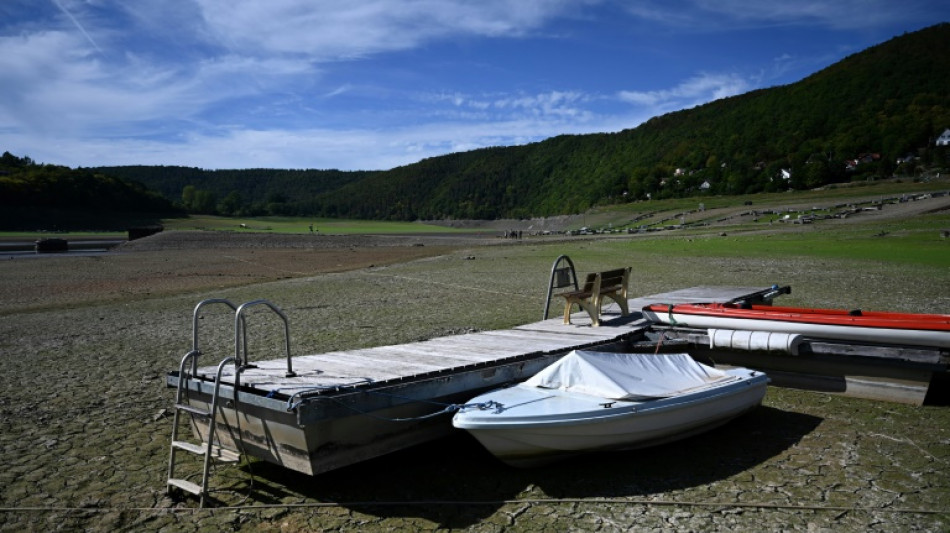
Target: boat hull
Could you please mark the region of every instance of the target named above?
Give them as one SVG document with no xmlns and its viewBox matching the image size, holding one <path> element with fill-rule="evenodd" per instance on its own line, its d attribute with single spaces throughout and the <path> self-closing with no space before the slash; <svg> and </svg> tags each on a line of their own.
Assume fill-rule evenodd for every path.
<svg viewBox="0 0 950 533">
<path fill-rule="evenodd" d="M 752 331 L 765 331 L 800 334 L 809 337 L 852 341 L 862 343 L 873 343 L 950 348 L 950 315 L 870 312 L 762 306 L 753 306 L 746 308 L 714 304 L 684 304 L 672 306 L 657 304 L 643 308 L 643 315 L 653 322 L 693 328 L 715 328 Z"/>
<path fill-rule="evenodd" d="M 501 410 L 464 409 L 453 418 L 454 427 L 465 429 L 500 460 L 514 467 L 535 467 L 582 453 L 601 451 L 636 449 L 681 439 L 715 428 L 758 406 L 764 397 L 768 380 L 765 374 L 744 369 L 732 369 L 734 379 L 725 383 L 717 383 L 693 392 L 670 398 L 641 401 L 616 401 L 583 394 L 520 385 L 488 393 L 471 400 L 470 405 L 492 401 L 506 406 Z"/>
</svg>

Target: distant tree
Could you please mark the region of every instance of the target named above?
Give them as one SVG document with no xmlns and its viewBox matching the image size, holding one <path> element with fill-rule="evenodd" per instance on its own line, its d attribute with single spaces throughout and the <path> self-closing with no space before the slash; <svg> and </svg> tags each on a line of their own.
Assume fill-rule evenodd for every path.
<svg viewBox="0 0 950 533">
<path fill-rule="evenodd" d="M 236 191 L 231 191 L 217 206 L 218 213 L 225 216 L 234 216 L 240 214 L 244 205 L 243 199 L 240 193 Z"/>
<path fill-rule="evenodd" d="M 32 161 L 29 157 L 20 158 L 7 151 L 0 156 L 0 167 L 15 168 L 23 167 L 32 165 Z"/>
<path fill-rule="evenodd" d="M 831 162 L 827 158 L 819 157 L 808 161 L 804 166 L 804 186 L 808 188 L 815 188 L 834 182 L 834 174 Z"/>
<path fill-rule="evenodd" d="M 182 203 L 185 210 L 191 213 L 208 214 L 216 214 L 216 197 L 213 192 L 206 190 L 198 189 L 193 185 L 186 185 L 182 191 Z"/>
<path fill-rule="evenodd" d="M 181 199 L 183 207 L 188 211 L 192 211 L 195 203 L 195 199 L 197 188 L 193 185 L 186 185 L 182 190 Z"/>
<path fill-rule="evenodd" d="M 203 190 L 199 190 L 195 192 L 194 205 L 194 212 L 204 214 L 216 214 L 216 197 L 211 191 Z"/>
</svg>

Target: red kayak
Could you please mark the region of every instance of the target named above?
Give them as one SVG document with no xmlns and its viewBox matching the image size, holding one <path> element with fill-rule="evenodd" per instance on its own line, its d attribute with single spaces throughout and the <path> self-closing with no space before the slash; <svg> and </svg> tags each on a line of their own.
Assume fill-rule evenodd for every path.
<svg viewBox="0 0 950 533">
<path fill-rule="evenodd" d="M 820 309 L 714 303 L 710 304 L 654 304 L 643 308 L 644 316 L 654 322 L 688 327 L 795 333 L 810 337 L 879 343 L 949 348 L 950 344 L 950 314 L 927 314 L 828 309 Z"/>
</svg>

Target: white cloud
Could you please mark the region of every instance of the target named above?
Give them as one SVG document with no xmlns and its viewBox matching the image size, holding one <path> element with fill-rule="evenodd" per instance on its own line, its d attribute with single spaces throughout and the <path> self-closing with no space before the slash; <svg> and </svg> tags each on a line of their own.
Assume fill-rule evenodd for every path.
<svg viewBox="0 0 950 533">
<path fill-rule="evenodd" d="M 220 56 L 185 64 L 158 63 L 131 53 L 123 56 L 121 62 L 108 62 L 77 34 L 58 31 L 47 31 L 0 38 L 0 69 L 6 78 L 0 89 L 0 127 L 21 131 L 90 133 L 108 131 L 108 135 L 119 135 L 143 123 L 163 120 L 171 122 L 197 120 L 200 115 L 220 103 L 274 89 L 287 80 L 305 74 L 312 77 L 314 70 L 309 64 L 289 58 L 253 58 L 237 56 Z"/>
<path fill-rule="evenodd" d="M 736 20 L 780 24 L 817 23 L 834 29 L 874 27 L 903 18 L 915 2 L 895 2 L 888 0 L 837 0 L 830 2 L 826 0 L 774 1 L 750 0 L 697 0 L 697 6 L 708 12 L 721 14 Z"/>
<path fill-rule="evenodd" d="M 456 0 L 369 0 L 346 2 L 335 0 L 195 0 L 211 33 L 217 36 L 221 43 L 249 54 L 266 53 L 287 53 L 304 55 L 318 61 L 329 61 L 355 58 L 381 52 L 405 50 L 435 39 L 464 36 L 522 36 L 573 5 L 569 0 L 484 0 L 476 2 Z"/>
<path fill-rule="evenodd" d="M 900 3 L 887 0 L 795 0 L 685 0 L 679 1 L 657 0 L 642 2 L 631 2 L 624 6 L 628 12 L 642 19 L 667 25 L 681 27 L 690 27 L 697 31 L 735 30 L 742 26 L 817 25 L 838 29 L 855 29 L 876 27 L 919 16 L 928 10 L 928 0 L 906 0 Z"/>
<path fill-rule="evenodd" d="M 657 114 L 670 110 L 688 108 L 715 100 L 740 94 L 751 89 L 753 84 L 740 76 L 733 74 L 700 74 L 681 83 L 673 88 L 649 91 L 620 91 L 617 96 L 620 100 L 631 104 L 653 108 Z"/>
<path fill-rule="evenodd" d="M 415 162 L 427 157 L 491 146 L 516 145 L 539 141 L 557 135 L 614 131 L 635 126 L 650 116 L 647 112 L 639 116 L 613 116 L 581 121 L 570 121 L 524 113 L 510 118 L 498 116 L 481 119 L 432 121 L 403 127 L 346 129 L 310 128 L 294 130 L 277 128 L 269 129 L 252 129 L 238 126 L 206 132 L 190 132 L 173 139 L 94 136 L 77 137 L 50 132 L 46 133 L 10 134 L 0 129 L 0 145 L 18 155 L 27 155 L 38 161 L 78 166 L 127 165 L 142 164 L 195 166 L 205 168 L 337 168 L 345 170 L 363 170 L 386 169 Z"/>
<path fill-rule="evenodd" d="M 459 92 L 420 96 L 420 100 L 435 105 L 446 103 L 456 108 L 474 111 L 468 116 L 482 120 L 492 117 L 499 120 L 528 119 L 540 119 L 551 121 L 566 119 L 573 121 L 585 121 L 596 117 L 584 107 L 599 98 L 579 91 L 550 91 L 536 94 L 517 93 L 513 94 L 470 95 Z"/>
</svg>

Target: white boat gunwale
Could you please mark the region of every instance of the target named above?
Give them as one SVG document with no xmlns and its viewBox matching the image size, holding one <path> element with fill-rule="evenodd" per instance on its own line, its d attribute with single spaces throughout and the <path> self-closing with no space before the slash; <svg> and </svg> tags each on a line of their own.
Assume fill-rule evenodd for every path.
<svg viewBox="0 0 950 533">
<path fill-rule="evenodd" d="M 785 321 L 772 318 L 753 318 L 705 315 L 682 313 L 657 313 L 644 309 L 643 314 L 653 322 L 697 329 L 712 328 L 725 328 L 737 330 L 760 331 L 769 331 L 785 333 L 799 333 L 806 338 L 847 340 L 859 342 L 872 342 L 893 345 L 932 346 L 944 348 L 950 347 L 950 335 L 943 331 L 912 329 L 903 330 L 890 328 L 879 328 L 856 325 L 839 325 Z"/>
<path fill-rule="evenodd" d="M 691 407 L 695 404 L 720 400 L 733 396 L 746 393 L 749 386 L 765 386 L 769 381 L 768 377 L 762 372 L 741 369 L 742 373 L 749 373 L 748 376 L 709 384 L 691 392 L 675 396 L 642 400 L 612 400 L 576 392 L 538 390 L 539 395 L 547 394 L 544 398 L 566 397 L 575 400 L 591 399 L 591 405 L 598 405 L 605 412 L 601 415 L 592 415 L 600 410 L 595 409 L 552 415 L 547 419 L 538 415 L 531 415 L 531 420 L 524 420 L 528 417 L 507 418 L 500 416 L 494 419 L 472 420 L 458 416 L 453 419 L 453 424 L 460 429 L 484 431 L 505 431 L 515 429 L 537 429 L 600 424 L 635 414 L 640 415 L 654 415 L 673 410 Z M 526 385 L 521 391 L 530 390 Z M 607 403 L 614 404 L 608 407 L 603 406 Z M 522 387 L 520 384 L 509 388 Z"/>
</svg>

